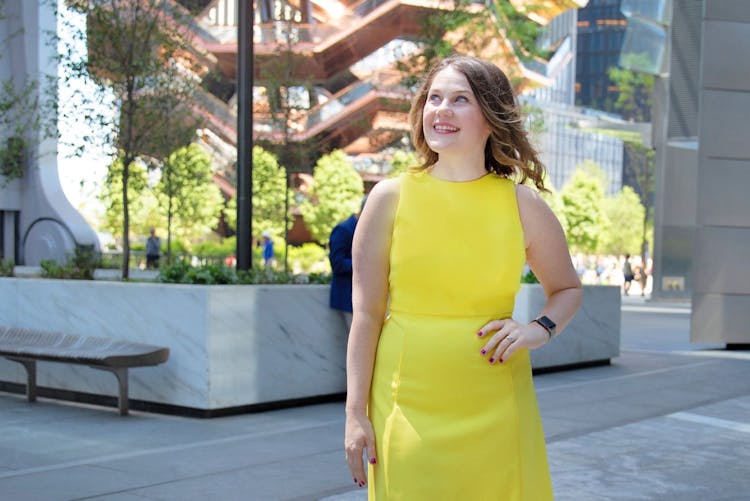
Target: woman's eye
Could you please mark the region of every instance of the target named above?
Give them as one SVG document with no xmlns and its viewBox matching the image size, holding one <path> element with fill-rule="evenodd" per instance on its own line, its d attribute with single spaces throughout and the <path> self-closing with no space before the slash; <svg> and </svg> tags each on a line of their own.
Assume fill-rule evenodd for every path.
<svg viewBox="0 0 750 501">
<path fill-rule="evenodd" d="M 429 100 L 432 102 L 438 102 L 441 100 L 440 96 L 436 95 L 437 94 L 433 94 L 429 96 Z"/>
<path fill-rule="evenodd" d="M 457 102 L 468 102 L 468 98 L 465 96 L 457 96 L 455 100 Z"/>
</svg>

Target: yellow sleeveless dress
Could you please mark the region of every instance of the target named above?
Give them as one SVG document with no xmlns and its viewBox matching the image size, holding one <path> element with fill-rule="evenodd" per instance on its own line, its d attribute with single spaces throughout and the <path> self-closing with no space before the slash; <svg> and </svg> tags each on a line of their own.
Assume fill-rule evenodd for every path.
<svg viewBox="0 0 750 501">
<path fill-rule="evenodd" d="M 395 217 L 390 258 L 390 308 L 378 344 L 368 413 L 375 429 L 378 465 L 369 467 L 369 500 L 442 501 L 520 500 L 539 501 L 553 499 L 543 433 L 532 380 L 529 353 L 523 349 L 501 364 L 489 365 L 488 358 L 479 354 L 485 341 L 475 334 L 488 320 L 511 317 L 525 259 L 524 241 L 513 181 L 491 174 L 470 182 L 441 181 L 423 172 L 402 175 L 399 202 Z"/>
</svg>

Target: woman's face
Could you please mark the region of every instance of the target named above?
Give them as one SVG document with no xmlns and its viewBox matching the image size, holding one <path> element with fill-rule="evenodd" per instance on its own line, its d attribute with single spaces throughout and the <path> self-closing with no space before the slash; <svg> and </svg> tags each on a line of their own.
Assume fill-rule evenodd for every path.
<svg viewBox="0 0 750 501">
<path fill-rule="evenodd" d="M 464 74 L 450 66 L 436 73 L 429 89 L 423 111 L 423 130 L 428 147 L 439 154 L 471 154 L 476 155 L 478 150 L 483 154 L 485 145 L 490 133 L 490 128 L 482 113 L 478 102 Z"/>
</svg>

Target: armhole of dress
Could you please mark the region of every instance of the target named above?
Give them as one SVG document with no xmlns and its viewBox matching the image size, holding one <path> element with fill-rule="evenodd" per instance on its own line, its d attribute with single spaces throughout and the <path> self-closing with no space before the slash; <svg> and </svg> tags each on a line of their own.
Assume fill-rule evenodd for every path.
<svg viewBox="0 0 750 501">
<path fill-rule="evenodd" d="M 399 175 L 398 178 L 398 200 L 394 211 L 393 220 L 391 231 L 391 240 L 395 232 L 397 223 L 398 221 L 402 203 L 404 187 L 408 184 L 408 176 L 411 174 L 407 172 Z"/>
<path fill-rule="evenodd" d="M 390 303 L 390 278 L 391 274 L 393 257 L 394 239 L 398 222 L 403 197 L 402 196 L 404 188 L 407 183 L 407 177 L 410 173 L 403 173 L 398 176 L 398 198 L 393 215 L 393 219 L 391 229 L 391 236 L 390 247 L 388 251 L 388 303 Z M 387 316 L 391 316 L 388 313 Z"/>
<path fill-rule="evenodd" d="M 521 216 L 521 208 L 519 202 L 519 191 L 522 185 L 514 182 L 512 184 L 512 190 L 515 201 L 516 214 L 521 234 L 521 243 L 523 254 L 525 259 L 527 249 L 527 245 L 525 235 L 525 230 L 522 217 Z"/>
</svg>

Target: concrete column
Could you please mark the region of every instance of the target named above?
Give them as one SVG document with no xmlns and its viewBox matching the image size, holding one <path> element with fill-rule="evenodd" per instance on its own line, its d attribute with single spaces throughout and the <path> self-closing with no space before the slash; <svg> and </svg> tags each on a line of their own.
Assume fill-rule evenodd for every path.
<svg viewBox="0 0 750 501">
<path fill-rule="evenodd" d="M 750 344 L 750 200 L 750 138 L 748 126 L 750 118 L 750 67 L 747 63 L 747 52 L 750 47 L 750 4 L 745 0 L 705 0 L 702 24 L 701 72 L 697 185 L 697 223 L 693 256 L 694 273 L 693 308 L 691 327 L 691 340 L 697 342 L 723 342 L 729 344 Z"/>
</svg>

